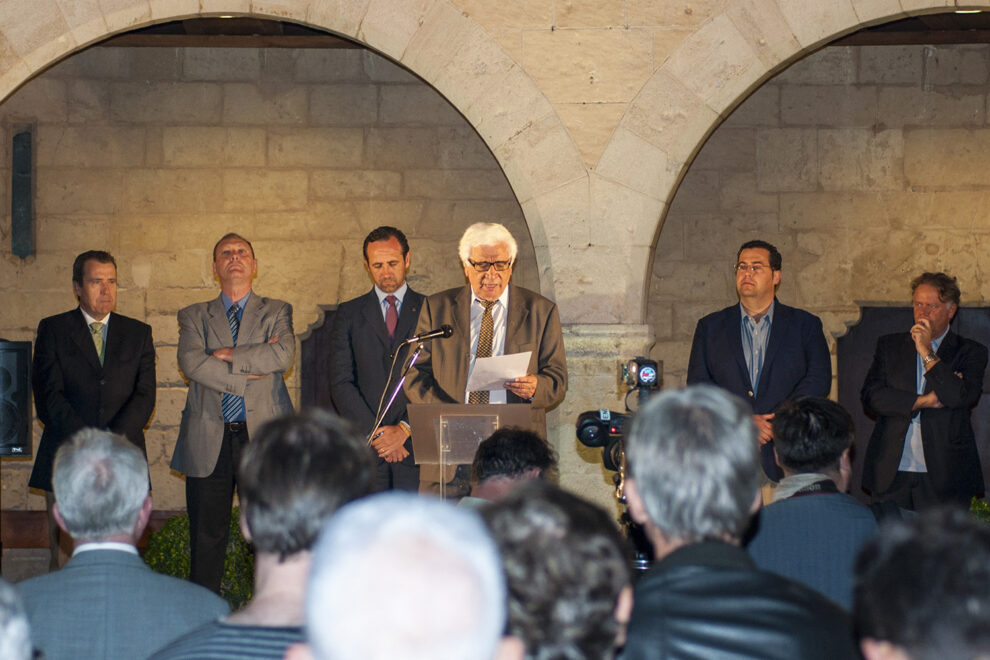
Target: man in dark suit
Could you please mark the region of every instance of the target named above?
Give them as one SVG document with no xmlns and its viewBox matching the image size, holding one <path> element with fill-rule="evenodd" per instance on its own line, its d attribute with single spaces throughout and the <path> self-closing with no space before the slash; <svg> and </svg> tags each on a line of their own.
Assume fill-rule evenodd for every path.
<svg viewBox="0 0 990 660">
<path fill-rule="evenodd" d="M 186 307 L 178 312 L 179 332 L 177 360 L 181 371 L 190 382 L 171 467 L 186 475 L 186 494 L 191 534 L 191 580 L 219 593 L 227 542 L 232 499 L 236 481 L 235 469 L 249 440 L 249 431 L 272 418 L 293 411 L 283 375 L 292 365 L 295 347 L 290 304 L 253 294 L 251 284 L 259 266 L 250 243 L 238 234 L 226 234 L 214 247 L 213 271 L 221 283 L 220 297 Z"/>
<path fill-rule="evenodd" d="M 146 461 L 142 453 L 119 435 L 94 429 L 82 429 L 58 450 L 54 463 L 55 517 L 61 527 L 73 537 L 77 545 L 69 562 L 60 570 L 21 582 L 17 586 L 23 597 L 35 644 L 48 660 L 84 658 L 146 658 L 154 651 L 179 636 L 228 613 L 227 602 L 203 588 L 180 579 L 153 572 L 142 560 L 135 546 L 144 531 L 152 511 L 152 498 L 148 491 Z"/>
<path fill-rule="evenodd" d="M 377 412 L 385 405 L 397 382 L 407 351 L 403 348 L 393 362 L 393 356 L 414 329 L 424 297 L 407 286 L 406 277 L 411 261 L 407 239 L 399 229 L 383 225 L 369 233 L 363 244 L 364 264 L 374 283 L 372 290 L 339 306 L 334 316 L 330 348 L 330 380 L 332 400 L 339 414 L 352 422 L 357 430 L 366 436 L 376 431 L 372 445 L 378 454 L 377 490 L 396 488 L 415 491 L 419 484 L 419 468 L 415 465 L 406 409 L 407 398 L 401 390 L 378 429 L 373 429 Z M 385 389 L 393 363 L 392 379 L 387 393 Z"/>
<path fill-rule="evenodd" d="M 435 341 L 425 346 L 422 356 L 410 372 L 405 392 L 412 403 L 528 403 L 539 409 L 551 408 L 563 399 L 567 386 L 567 369 L 560 321 L 556 305 L 539 294 L 509 283 L 517 253 L 517 242 L 502 224 L 476 223 L 466 229 L 459 242 L 458 251 L 469 285 L 443 291 L 428 297 L 423 305 L 415 333 L 419 335 L 444 325 L 453 327 L 452 339 Z M 506 381 L 501 388 L 489 391 L 468 392 L 467 383 L 477 357 L 508 355 L 532 351 L 526 374 Z M 469 476 L 463 469 L 466 488 Z"/>
<path fill-rule="evenodd" d="M 926 272 L 912 281 L 914 324 L 909 332 L 886 335 L 878 340 L 875 356 L 861 391 L 862 404 L 877 420 L 864 457 L 863 487 L 871 491 L 874 502 L 892 501 L 902 508 L 915 510 L 942 503 L 968 507 L 972 495 L 983 491 L 984 484 L 971 421 L 971 410 L 980 398 L 988 356 L 986 346 L 951 332 L 949 326 L 958 308 L 960 292 L 956 279 L 943 273 Z"/>
<path fill-rule="evenodd" d="M 782 476 L 774 462 L 771 421 L 775 410 L 786 399 L 799 396 L 827 396 L 831 387 L 831 361 L 820 319 L 808 312 L 785 305 L 776 300 L 775 294 L 781 280 L 782 257 L 776 247 L 762 240 L 752 240 L 743 244 L 737 253 L 735 277 L 739 303 L 704 317 L 698 322 L 692 345 L 687 376 L 687 384 L 711 383 L 745 399 L 752 407 L 762 449 L 761 460 L 765 473 L 775 481 Z"/>
<path fill-rule="evenodd" d="M 78 308 L 43 320 L 39 323 L 33 361 L 33 390 L 38 417 L 45 426 L 28 486 L 45 490 L 49 518 L 50 568 L 58 569 L 58 527 L 52 516 L 52 465 L 58 447 L 83 427 L 104 428 L 123 435 L 145 454 L 144 429 L 154 409 L 156 396 L 155 355 L 151 327 L 137 320 L 114 313 L 117 295 L 117 274 L 115 259 L 105 251 L 87 251 L 77 256 L 73 265 L 73 288 L 79 303 Z"/>
</svg>

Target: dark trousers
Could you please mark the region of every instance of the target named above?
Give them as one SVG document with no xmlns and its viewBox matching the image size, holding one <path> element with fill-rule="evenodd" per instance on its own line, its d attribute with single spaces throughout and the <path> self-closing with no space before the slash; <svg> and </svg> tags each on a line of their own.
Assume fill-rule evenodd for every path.
<svg viewBox="0 0 990 660">
<path fill-rule="evenodd" d="M 390 463 L 379 457 L 377 460 L 376 491 L 399 490 L 417 492 L 419 488 L 419 466 L 414 463 L 412 453 L 400 462 Z"/>
<path fill-rule="evenodd" d="M 236 467 L 249 440 L 248 432 L 245 426 L 240 430 L 225 429 L 218 459 L 213 472 L 207 478 L 186 477 L 186 496 L 190 527 L 190 580 L 219 594 L 228 539 L 233 496 L 236 483 Z"/>
<path fill-rule="evenodd" d="M 897 504 L 900 508 L 913 511 L 918 511 L 940 505 L 959 506 L 968 509 L 970 502 L 970 496 L 955 493 L 947 495 L 937 495 L 927 472 L 914 472 L 898 471 L 890 487 L 882 495 L 873 495 L 873 503 L 891 501 Z"/>
</svg>

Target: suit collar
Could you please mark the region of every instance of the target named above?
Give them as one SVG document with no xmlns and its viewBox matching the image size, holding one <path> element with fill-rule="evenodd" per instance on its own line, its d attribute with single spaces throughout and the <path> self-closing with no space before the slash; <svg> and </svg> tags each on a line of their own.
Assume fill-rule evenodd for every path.
<svg viewBox="0 0 990 660">
<path fill-rule="evenodd" d="M 523 330 L 529 315 L 530 309 L 517 288 L 510 283 L 508 288 L 509 294 L 506 322 L 505 344 L 504 354 L 517 353 L 515 339 L 527 335 Z"/>
<path fill-rule="evenodd" d="M 380 303 L 377 293 L 374 287 L 362 297 L 361 308 L 361 312 L 367 325 L 378 339 L 381 344 L 386 347 L 390 347 L 391 341 L 388 336 Z M 403 305 L 403 311 L 405 311 L 405 305 Z M 398 325 L 396 332 L 398 336 Z"/>
</svg>

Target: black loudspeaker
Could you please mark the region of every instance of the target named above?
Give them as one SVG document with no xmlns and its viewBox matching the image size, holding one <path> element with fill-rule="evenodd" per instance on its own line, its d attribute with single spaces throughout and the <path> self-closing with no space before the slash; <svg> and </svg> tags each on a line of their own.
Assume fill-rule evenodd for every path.
<svg viewBox="0 0 990 660">
<path fill-rule="evenodd" d="M 31 456 L 32 452 L 30 407 L 31 403 L 30 369 L 31 355 L 31 341 L 13 342 L 0 339 L 0 456 Z"/>
<path fill-rule="evenodd" d="M 10 196 L 11 200 L 11 253 L 23 259 L 34 254 L 35 250 L 34 221 L 34 189 L 33 126 L 15 126 L 15 132 L 12 139 Z"/>
</svg>

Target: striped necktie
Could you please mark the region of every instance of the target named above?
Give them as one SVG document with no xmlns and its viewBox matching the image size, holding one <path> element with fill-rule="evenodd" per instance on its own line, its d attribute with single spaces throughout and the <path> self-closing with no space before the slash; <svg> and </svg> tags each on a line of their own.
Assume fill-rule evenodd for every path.
<svg viewBox="0 0 990 660">
<path fill-rule="evenodd" d="M 89 325 L 91 331 L 92 337 L 101 366 L 104 364 L 105 352 L 105 347 L 102 332 L 104 325 L 102 322 L 94 322 Z"/>
<path fill-rule="evenodd" d="M 222 411 L 225 422 L 239 421 L 245 418 L 245 407 L 243 397 L 227 393 L 223 393 L 222 398 Z M 229 323 L 234 347 L 237 343 L 240 323 L 238 316 L 240 309 L 239 305 L 235 304 L 227 310 L 227 318 Z"/>
<path fill-rule="evenodd" d="M 478 300 L 485 308 L 482 317 L 476 358 L 491 357 L 494 331 L 494 326 L 492 308 L 497 301 Z M 469 403 L 474 404 L 485 404 L 489 403 L 489 391 L 474 391 L 469 394 Z"/>
</svg>

